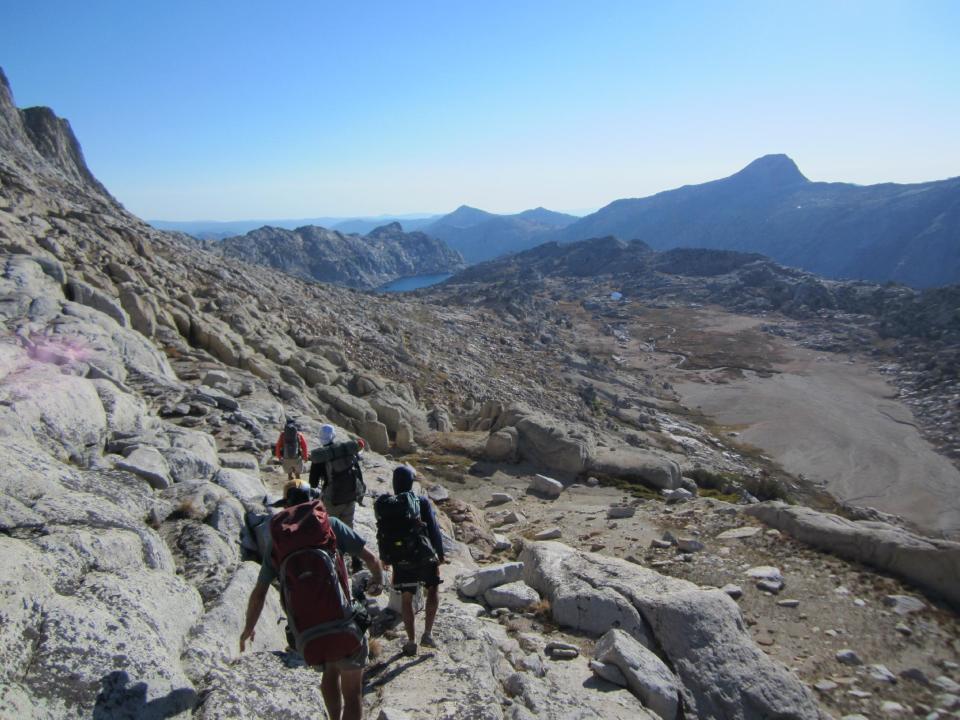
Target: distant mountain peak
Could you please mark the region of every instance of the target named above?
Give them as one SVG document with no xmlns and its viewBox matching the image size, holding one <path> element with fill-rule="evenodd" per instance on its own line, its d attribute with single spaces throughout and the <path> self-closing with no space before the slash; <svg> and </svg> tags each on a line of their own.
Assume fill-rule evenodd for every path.
<svg viewBox="0 0 960 720">
<path fill-rule="evenodd" d="M 755 160 L 731 177 L 750 180 L 775 185 L 785 185 L 810 182 L 801 172 L 795 162 L 787 154 L 767 154 Z"/>
<path fill-rule="evenodd" d="M 396 233 L 402 233 L 403 229 L 401 225 L 398 221 L 394 221 L 378 227 L 368 233 L 368 236 L 373 236 L 388 235 Z"/>
</svg>

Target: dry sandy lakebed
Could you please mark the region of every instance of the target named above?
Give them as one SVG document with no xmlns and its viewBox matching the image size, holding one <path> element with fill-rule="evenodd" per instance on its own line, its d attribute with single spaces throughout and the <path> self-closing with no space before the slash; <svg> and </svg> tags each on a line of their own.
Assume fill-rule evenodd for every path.
<svg viewBox="0 0 960 720">
<path fill-rule="evenodd" d="M 685 405 L 695 408 L 721 425 L 738 430 L 742 442 L 761 449 L 791 473 L 818 483 L 838 499 L 895 514 L 916 525 L 923 531 L 954 538 L 960 537 L 960 472 L 919 434 L 910 409 L 896 400 L 896 391 L 864 360 L 848 359 L 793 346 L 784 348 L 783 361 L 774 365 L 775 372 L 762 374 L 746 370 L 732 374 L 718 370 L 689 371 L 674 386 Z"/>
</svg>

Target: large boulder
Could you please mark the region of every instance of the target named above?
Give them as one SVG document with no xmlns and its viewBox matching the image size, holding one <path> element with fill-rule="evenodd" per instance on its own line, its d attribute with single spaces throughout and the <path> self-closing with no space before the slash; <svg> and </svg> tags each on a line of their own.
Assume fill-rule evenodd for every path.
<svg viewBox="0 0 960 720">
<path fill-rule="evenodd" d="M 619 449 L 599 448 L 589 460 L 589 472 L 638 482 L 656 489 L 667 489 L 672 490 L 681 486 L 681 472 L 677 462 L 634 448 L 624 447 Z"/>
<path fill-rule="evenodd" d="M 261 501 L 268 492 L 259 477 L 259 472 L 254 473 L 240 470 L 220 468 L 212 478 L 212 482 L 222 487 L 239 500 Z"/>
<path fill-rule="evenodd" d="M 663 576 L 652 570 L 619 559 L 578 551 L 556 542 L 527 543 L 521 553 L 524 581 L 551 602 L 551 614 L 558 623 L 601 636 L 613 627 L 625 631 L 649 649 L 656 649 L 678 676 L 686 717 L 745 720 L 779 717 L 819 719 L 823 717 L 810 691 L 788 670 L 765 655 L 751 640 L 735 602 L 720 590 L 703 590 L 688 581 Z"/>
<path fill-rule="evenodd" d="M 523 563 L 513 562 L 485 567 L 460 579 L 459 589 L 462 594 L 469 597 L 479 597 L 491 588 L 515 582 L 521 579 L 523 570 Z"/>
<path fill-rule="evenodd" d="M 67 297 L 75 302 L 92 308 L 112 318 L 115 322 L 124 327 L 129 326 L 129 318 L 126 312 L 121 306 L 119 302 L 104 292 L 95 288 L 90 285 L 79 280 L 70 280 L 67 284 Z"/>
<path fill-rule="evenodd" d="M 196 682 L 201 680 L 211 667 L 228 664 L 239 657 L 238 639 L 243 628 L 248 597 L 258 577 L 260 566 L 254 562 L 245 562 L 240 565 L 225 589 L 208 607 L 201 620 L 192 630 L 182 658 L 187 673 Z M 268 595 L 256 629 L 256 634 L 250 649 L 254 652 L 283 650 L 286 646 L 286 639 L 281 620 L 284 616 L 280 606 L 278 593 L 271 590 Z"/>
<path fill-rule="evenodd" d="M 512 427 L 505 427 L 489 435 L 485 446 L 484 457 L 489 460 L 496 462 L 515 462 L 518 456 L 519 434 L 516 428 Z"/>
<path fill-rule="evenodd" d="M 156 448 L 148 446 L 140 446 L 133 450 L 125 459 L 118 461 L 116 467 L 133 473 L 145 479 L 155 489 L 163 489 L 169 487 L 172 482 L 170 468 L 165 458 Z"/>
<path fill-rule="evenodd" d="M 523 610 L 541 601 L 538 593 L 521 581 L 518 581 L 490 588 L 483 593 L 484 600 L 491 608 L 506 608 L 514 610 Z"/>
<path fill-rule="evenodd" d="M 61 373 L 56 365 L 34 363 L 0 385 L 0 402 L 12 410 L 17 427 L 24 436 L 31 438 L 53 457 L 81 465 L 89 465 L 95 455 L 99 455 L 107 436 L 107 417 L 95 384 L 87 379 Z"/>
<path fill-rule="evenodd" d="M 492 430 L 496 432 L 506 427 L 513 427 L 517 430 L 518 440 L 517 451 L 519 458 L 551 469 L 573 475 L 577 475 L 587 469 L 592 447 L 591 443 L 587 438 L 570 433 L 562 422 L 544 413 L 531 410 L 523 406 L 513 406 L 499 414 Z"/>
<path fill-rule="evenodd" d="M 960 607 L 960 543 L 918 536 L 892 525 L 875 521 L 854 521 L 801 506 L 790 506 L 777 500 L 749 506 L 744 512 L 806 544 L 851 560 L 862 563 L 899 576 L 936 595 L 942 596 L 955 606 Z"/>
</svg>

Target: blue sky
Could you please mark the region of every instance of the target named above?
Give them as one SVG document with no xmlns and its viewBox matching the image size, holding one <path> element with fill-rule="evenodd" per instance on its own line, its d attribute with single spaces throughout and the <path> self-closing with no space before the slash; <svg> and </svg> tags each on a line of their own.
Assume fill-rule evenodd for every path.
<svg viewBox="0 0 960 720">
<path fill-rule="evenodd" d="M 502 213 L 540 205 L 561 210 L 593 209 L 611 201 L 729 175 L 764 153 L 787 152 L 810 179 L 864 183 L 924 181 L 960 175 L 960 2 L 831 0 L 731 2 L 396 2 L 257 1 L 73 2 L 8 0 L 0 12 L 0 60 L 20 107 L 43 103 L 71 121 L 93 172 L 134 213 L 153 220 L 284 218 L 448 211 L 463 203 Z"/>
</svg>

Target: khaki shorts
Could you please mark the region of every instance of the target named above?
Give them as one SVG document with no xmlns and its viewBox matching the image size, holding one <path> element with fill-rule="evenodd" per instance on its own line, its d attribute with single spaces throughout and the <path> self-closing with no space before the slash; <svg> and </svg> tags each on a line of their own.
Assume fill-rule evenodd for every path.
<svg viewBox="0 0 960 720">
<path fill-rule="evenodd" d="M 356 507 L 356 502 L 352 502 L 339 505 L 328 503 L 326 497 L 322 498 L 326 510 L 329 516 L 334 517 L 338 519 L 349 527 L 353 529 L 355 511 Z"/>
<path fill-rule="evenodd" d="M 369 648 L 366 633 L 362 638 L 361 647 L 353 654 L 343 659 L 327 663 L 322 666 L 317 666 L 317 670 L 322 672 L 324 669 L 331 668 L 343 671 L 363 670 L 368 662 L 369 656 Z"/>
<path fill-rule="evenodd" d="M 282 461 L 282 465 L 283 469 L 288 475 L 292 472 L 298 476 L 303 473 L 303 460 L 298 457 L 296 458 L 284 458 Z"/>
</svg>

